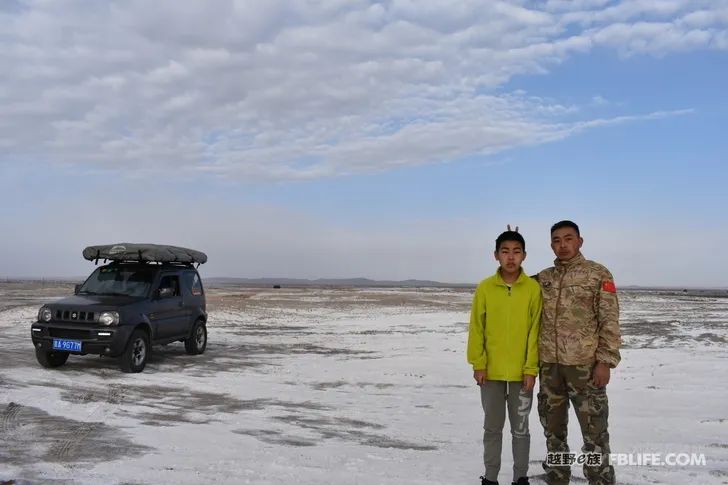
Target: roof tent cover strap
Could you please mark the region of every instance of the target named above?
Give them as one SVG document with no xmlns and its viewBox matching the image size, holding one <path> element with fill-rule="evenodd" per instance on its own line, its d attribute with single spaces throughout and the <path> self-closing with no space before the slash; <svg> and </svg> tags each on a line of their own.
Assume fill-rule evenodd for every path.
<svg viewBox="0 0 728 485">
<path fill-rule="evenodd" d="M 150 244 L 120 243 L 121 244 L 92 246 L 86 247 L 83 251 L 83 257 L 90 261 L 102 259 L 117 261 L 171 262 L 204 264 L 207 260 L 207 254 L 187 248 L 163 245 Z"/>
</svg>

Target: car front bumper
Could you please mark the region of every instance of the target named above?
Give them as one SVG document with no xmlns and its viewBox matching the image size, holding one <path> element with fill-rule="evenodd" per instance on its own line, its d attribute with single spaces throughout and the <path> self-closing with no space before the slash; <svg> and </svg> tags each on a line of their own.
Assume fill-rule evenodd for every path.
<svg viewBox="0 0 728 485">
<path fill-rule="evenodd" d="M 53 351 L 53 338 L 81 341 L 81 351 L 70 351 L 69 353 L 80 355 L 92 354 L 112 356 L 118 356 L 123 352 L 133 330 L 132 326 L 105 326 L 50 322 L 46 323 L 35 322 L 31 327 L 31 336 L 34 347 L 38 350 Z"/>
</svg>

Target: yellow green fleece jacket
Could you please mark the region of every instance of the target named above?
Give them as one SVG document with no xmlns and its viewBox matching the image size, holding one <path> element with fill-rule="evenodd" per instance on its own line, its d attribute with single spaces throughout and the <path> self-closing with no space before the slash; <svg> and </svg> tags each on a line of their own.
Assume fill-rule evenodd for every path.
<svg viewBox="0 0 728 485">
<path fill-rule="evenodd" d="M 538 351 L 538 340 L 542 307 L 542 296 L 540 286 L 536 280 L 527 276 L 523 270 L 510 289 L 503 280 L 499 271 L 479 284 L 475 292 L 472 305 L 467 348 L 467 358 L 474 370 L 486 370 L 487 380 L 514 381 L 521 381 L 524 374 L 536 376 L 539 370 Z"/>
</svg>

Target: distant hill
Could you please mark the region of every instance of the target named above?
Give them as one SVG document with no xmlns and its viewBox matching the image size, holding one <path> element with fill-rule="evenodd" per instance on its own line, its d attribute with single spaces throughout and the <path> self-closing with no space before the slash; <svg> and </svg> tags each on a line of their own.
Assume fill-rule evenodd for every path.
<svg viewBox="0 0 728 485">
<path fill-rule="evenodd" d="M 387 280 L 374 280 L 366 278 L 328 279 L 322 278 L 313 280 L 309 279 L 283 278 L 242 278 L 220 277 L 204 278 L 207 285 L 229 285 L 256 286 L 271 286 L 278 285 L 292 287 L 316 287 L 325 286 L 348 287 L 432 287 L 465 288 L 474 287 L 476 284 L 462 283 L 446 283 L 428 280 L 421 280 L 411 279 L 399 281 Z"/>
</svg>

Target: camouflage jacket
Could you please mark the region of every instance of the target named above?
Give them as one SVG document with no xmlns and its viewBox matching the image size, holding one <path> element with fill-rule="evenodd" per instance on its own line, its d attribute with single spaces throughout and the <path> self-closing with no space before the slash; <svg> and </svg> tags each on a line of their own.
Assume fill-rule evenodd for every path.
<svg viewBox="0 0 728 485">
<path fill-rule="evenodd" d="M 614 367 L 620 362 L 619 348 L 621 341 L 619 323 L 619 308 L 616 290 L 611 273 L 602 265 L 585 259 L 580 253 L 575 258 L 566 262 L 556 260 L 555 265 L 540 272 L 537 277 L 542 289 L 543 299 L 543 307 L 539 340 L 539 356 L 541 362 L 569 365 L 584 365 L 602 362 Z"/>
</svg>

